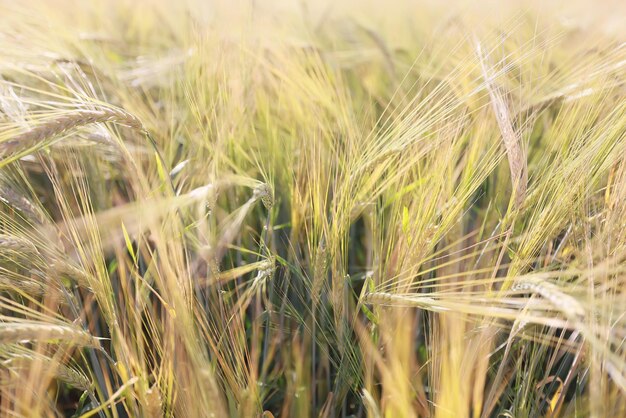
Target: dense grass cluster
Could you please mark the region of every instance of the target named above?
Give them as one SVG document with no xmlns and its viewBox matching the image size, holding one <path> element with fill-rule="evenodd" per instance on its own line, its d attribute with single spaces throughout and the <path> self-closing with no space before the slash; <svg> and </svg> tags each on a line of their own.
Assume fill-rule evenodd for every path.
<svg viewBox="0 0 626 418">
<path fill-rule="evenodd" d="M 484 5 L 420 2 L 258 2 L 9 0 L 0 2 L 0 410 L 2 416 L 198 417 L 463 417 L 626 416 L 626 58 L 624 9 L 618 1 L 608 7 L 585 2 L 550 8 L 536 4 Z"/>
</svg>

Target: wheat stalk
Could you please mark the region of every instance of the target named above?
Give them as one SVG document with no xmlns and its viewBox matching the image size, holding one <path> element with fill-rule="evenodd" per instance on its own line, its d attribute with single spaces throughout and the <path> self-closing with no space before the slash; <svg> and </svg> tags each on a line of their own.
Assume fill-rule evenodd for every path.
<svg viewBox="0 0 626 418">
<path fill-rule="evenodd" d="M 74 343 L 83 346 L 99 346 L 97 340 L 85 331 L 66 325 L 49 324 L 43 323 L 20 321 L 21 322 L 0 323 L 0 343 L 3 344 L 34 340 L 43 341 L 59 340 Z"/>
<path fill-rule="evenodd" d="M 12 255 L 12 252 L 24 255 L 30 256 L 38 254 L 37 248 L 30 241 L 23 238 L 11 235 L 0 234 L 0 253 L 4 253 L 5 251 Z"/>
<path fill-rule="evenodd" d="M 88 378 L 84 374 L 73 368 L 66 366 L 62 364 L 57 364 L 56 375 L 58 379 L 66 383 L 72 387 L 85 391 L 91 388 L 92 384 Z"/>
<path fill-rule="evenodd" d="M 51 276 L 56 278 L 62 276 L 76 283 L 80 286 L 86 288 L 91 288 L 91 282 L 90 277 L 86 273 L 79 269 L 73 266 L 67 262 L 60 260 L 58 260 L 51 263 L 48 271 Z"/>
<path fill-rule="evenodd" d="M 539 295 L 551 303 L 555 307 L 565 314 L 570 319 L 574 319 L 579 320 L 583 319 L 585 315 L 585 311 L 578 301 L 571 296 L 564 293 L 553 284 L 543 280 L 538 280 L 537 282 L 523 281 L 516 284 L 510 289 L 514 292 L 526 290 L 531 291 Z"/>
<path fill-rule="evenodd" d="M 10 291 L 20 290 L 29 295 L 34 296 L 43 296 L 46 292 L 46 286 L 34 280 L 22 280 L 15 278 L 11 278 L 4 275 L 0 275 L 0 289 Z"/>
<path fill-rule="evenodd" d="M 521 139 L 518 132 L 514 129 L 510 115 L 509 109 L 501 92 L 494 82 L 494 77 L 491 70 L 487 65 L 487 60 L 483 53 L 480 42 L 476 41 L 476 51 L 481 65 L 482 73 L 502 137 L 503 143 L 507 154 L 513 187 L 513 194 L 512 199 L 515 203 L 515 207 L 519 208 L 525 199 L 527 188 L 528 178 L 527 159 L 521 143 Z"/>
<path fill-rule="evenodd" d="M 121 109 L 110 107 L 106 107 L 99 110 L 79 110 L 74 112 L 45 122 L 31 129 L 13 137 L 11 139 L 0 144 L 0 155 L 6 155 L 15 154 L 22 150 L 27 150 L 47 139 L 61 135 L 75 128 L 96 123 L 113 122 L 139 130 L 143 129 L 141 122 L 133 115 Z"/>
<path fill-rule="evenodd" d="M 319 301 L 320 294 L 322 290 L 328 269 L 328 263 L 327 248 L 324 237 L 322 238 L 319 243 L 318 247 L 316 251 L 314 263 L 313 280 L 311 291 L 311 296 L 313 303 L 313 308 L 315 308 Z"/>
<path fill-rule="evenodd" d="M 39 224 L 44 223 L 45 219 L 40 210 L 30 201 L 25 197 L 16 192 L 10 187 L 5 184 L 0 184 L 0 200 L 12 208 L 16 209 L 24 214 L 31 220 Z"/>
<path fill-rule="evenodd" d="M 42 361 L 48 370 L 54 370 L 56 379 L 66 383 L 71 387 L 85 391 L 90 390 L 92 385 L 88 378 L 81 372 L 73 368 L 48 357 L 41 355 L 37 355 L 26 353 L 10 353 L 2 363 L 12 371 L 20 370 L 23 366 L 19 364 L 12 368 L 14 362 L 21 362 L 26 361 L 31 362 L 38 361 Z"/>
</svg>

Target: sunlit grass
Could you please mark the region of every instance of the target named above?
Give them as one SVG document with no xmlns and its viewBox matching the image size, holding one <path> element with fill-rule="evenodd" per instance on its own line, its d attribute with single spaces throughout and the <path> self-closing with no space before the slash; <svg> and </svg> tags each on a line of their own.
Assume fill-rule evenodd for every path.
<svg viewBox="0 0 626 418">
<path fill-rule="evenodd" d="M 91 1 L 0 1 L 0 393 L 1 416 L 202 417 L 242 416 L 500 417 L 575 416 L 617 417 L 626 415 L 626 105 L 626 52 L 623 6 L 590 3 L 482 5 L 393 2 L 300 3 L 99 0 Z"/>
</svg>

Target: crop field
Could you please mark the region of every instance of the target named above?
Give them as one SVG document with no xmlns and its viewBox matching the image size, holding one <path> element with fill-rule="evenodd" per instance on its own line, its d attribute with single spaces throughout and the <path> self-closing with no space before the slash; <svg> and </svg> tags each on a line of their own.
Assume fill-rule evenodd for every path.
<svg viewBox="0 0 626 418">
<path fill-rule="evenodd" d="M 618 1 L 313 0 L 0 0 L 0 417 L 82 417 L 437 418 L 626 417 L 626 3 Z"/>
</svg>

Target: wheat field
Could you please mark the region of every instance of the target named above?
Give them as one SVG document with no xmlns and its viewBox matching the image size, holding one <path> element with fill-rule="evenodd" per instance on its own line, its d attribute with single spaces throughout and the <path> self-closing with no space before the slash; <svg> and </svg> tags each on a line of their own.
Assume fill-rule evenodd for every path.
<svg viewBox="0 0 626 418">
<path fill-rule="evenodd" d="M 0 417 L 386 417 L 610 417 L 626 417 L 626 8 L 620 1 L 469 1 L 143 0 L 0 0 Z"/>
</svg>

